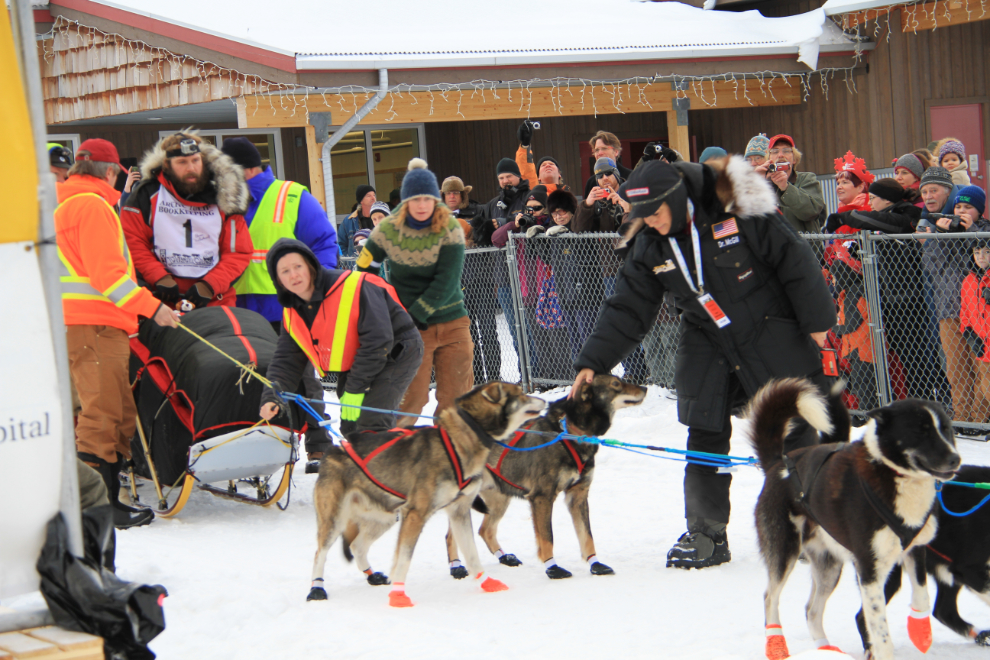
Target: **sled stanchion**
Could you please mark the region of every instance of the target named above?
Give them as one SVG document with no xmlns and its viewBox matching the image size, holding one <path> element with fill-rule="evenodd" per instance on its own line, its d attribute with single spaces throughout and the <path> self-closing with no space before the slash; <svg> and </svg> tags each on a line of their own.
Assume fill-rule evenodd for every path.
<svg viewBox="0 0 990 660">
<path fill-rule="evenodd" d="M 145 455 L 156 491 L 158 498 L 158 505 L 160 510 L 167 510 L 167 503 L 163 495 L 163 492 L 159 481 L 154 463 L 150 453 L 150 448 L 145 435 L 141 418 L 136 409 L 135 410 L 136 424 L 143 451 Z"/>
<path fill-rule="evenodd" d="M 188 501 L 195 483 L 195 479 L 192 474 L 185 472 L 183 476 L 181 489 L 175 503 L 169 507 L 165 498 L 162 498 L 159 505 L 161 508 L 164 504 L 164 509 L 157 512 L 158 516 L 164 518 L 171 518 L 178 514 L 184 507 Z"/>
</svg>

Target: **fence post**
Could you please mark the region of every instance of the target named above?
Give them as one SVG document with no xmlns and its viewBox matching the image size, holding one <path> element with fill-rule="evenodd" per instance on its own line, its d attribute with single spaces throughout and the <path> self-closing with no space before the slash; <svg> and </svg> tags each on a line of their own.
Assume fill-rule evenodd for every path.
<svg viewBox="0 0 990 660">
<path fill-rule="evenodd" d="M 532 376 L 530 372 L 530 349 L 526 329 L 525 313 L 521 288 L 521 281 L 519 276 L 518 259 L 516 248 L 515 237 L 510 233 L 506 248 L 506 259 L 514 314 L 515 332 L 518 354 L 520 377 L 523 388 L 528 392 L 532 392 Z"/>
<path fill-rule="evenodd" d="M 887 351 L 884 331 L 880 298 L 877 257 L 874 244 L 875 240 L 880 240 L 864 230 L 858 233 L 862 257 L 863 273 L 867 303 L 870 315 L 870 333 L 873 352 L 876 382 L 881 406 L 892 404 L 892 398 L 889 369 L 887 362 Z"/>
</svg>

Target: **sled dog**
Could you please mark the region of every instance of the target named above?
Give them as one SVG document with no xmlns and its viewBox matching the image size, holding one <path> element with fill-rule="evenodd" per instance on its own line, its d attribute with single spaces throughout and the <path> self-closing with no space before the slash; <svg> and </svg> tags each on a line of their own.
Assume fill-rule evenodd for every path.
<svg viewBox="0 0 990 660">
<path fill-rule="evenodd" d="M 345 557 L 356 556 L 358 568 L 367 574 L 372 584 L 386 584 L 389 579 L 380 573 L 373 573 L 367 559 L 368 548 L 401 517 L 401 524 L 392 569 L 391 606 L 412 606 L 403 588 L 415 544 L 426 521 L 438 510 L 445 508 L 454 534 L 465 554 L 468 567 L 485 591 L 504 590 L 506 585 L 484 574 L 472 536 L 470 509 L 481 486 L 485 463 L 495 440 L 508 439 L 521 424 L 538 416 L 546 404 L 541 399 L 526 395 L 518 385 L 496 382 L 477 387 L 457 399 L 455 407 L 440 412 L 438 426 L 378 433 L 351 433 L 349 440 L 327 453 L 322 460 L 313 498 L 317 517 L 317 549 L 313 566 L 313 585 L 307 600 L 326 600 L 323 577 L 327 552 L 338 536 L 343 536 Z"/>
<path fill-rule="evenodd" d="M 539 556 L 549 577 L 555 579 L 572 577 L 571 573 L 553 562 L 552 508 L 559 493 L 563 492 L 579 541 L 583 557 L 589 564 L 591 573 L 597 575 L 613 574 L 613 570 L 597 560 L 590 524 L 588 496 L 593 477 L 598 444 L 562 440 L 547 447 L 531 451 L 515 451 L 496 445 L 488 456 L 488 476 L 480 494 L 486 512 L 478 533 L 503 565 L 518 566 L 522 563 L 515 555 L 504 553 L 496 536 L 498 526 L 513 497 L 529 499 Z M 627 383 L 612 375 L 599 374 L 589 383 L 583 383 L 577 397 L 560 399 L 550 405 L 546 413 L 516 433 L 509 444 L 517 448 L 533 447 L 549 442 L 566 427 L 569 435 L 600 436 L 607 432 L 616 410 L 641 404 L 646 394 L 646 388 Z M 458 578 L 467 577 L 467 572 L 457 566 L 457 543 L 448 531 L 448 559 L 452 565 L 451 574 Z"/>
<path fill-rule="evenodd" d="M 955 632 L 983 646 L 990 646 L 990 630 L 981 631 L 960 616 L 957 604 L 958 594 L 964 586 L 990 605 L 990 505 L 981 507 L 969 515 L 960 517 L 948 515 L 939 505 L 936 510 L 938 528 L 934 539 L 927 545 L 925 571 L 935 578 L 937 590 L 933 612 L 934 618 Z M 961 513 L 977 507 L 988 491 L 956 486 L 948 486 L 943 489 L 943 500 L 949 511 Z M 970 483 L 990 483 L 990 467 L 963 465 L 956 474 L 956 481 Z M 885 598 L 889 601 L 900 587 L 902 577 L 899 565 L 891 572 L 885 587 Z M 866 632 L 862 612 L 856 617 L 865 650 L 870 648 L 869 638 Z"/>
<path fill-rule="evenodd" d="M 782 457 L 783 439 L 796 417 L 802 417 L 818 431 L 836 440 L 836 424 L 848 440 L 849 419 L 834 390 L 828 402 L 809 381 L 798 379 L 772 380 L 755 395 L 747 411 L 751 422 L 751 440 L 766 477 L 755 511 L 759 546 L 768 571 L 768 587 L 765 595 L 766 655 L 771 660 L 789 656 L 778 612 L 780 593 L 799 556 L 803 553 L 812 568 L 813 588 L 806 610 L 809 630 L 819 649 L 830 647 L 822 625 L 824 607 L 839 579 L 844 561 L 854 562 L 875 660 L 893 660 L 893 647 L 887 623 L 883 584 L 896 563 L 902 562 L 911 578 L 913 618 L 907 619 L 911 640 L 923 651 L 932 642 L 924 571 L 914 569 L 924 564 L 924 547 L 934 537 L 937 525 L 934 510 L 936 481 L 951 479 L 960 464 L 949 417 L 937 403 L 908 399 L 870 412 L 862 441 L 824 444 L 796 450 Z"/>
</svg>

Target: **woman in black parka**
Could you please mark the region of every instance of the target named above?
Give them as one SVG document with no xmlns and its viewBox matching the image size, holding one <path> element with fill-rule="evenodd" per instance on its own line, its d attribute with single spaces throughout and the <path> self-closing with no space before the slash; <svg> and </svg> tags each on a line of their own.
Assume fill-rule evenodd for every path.
<svg viewBox="0 0 990 660">
<path fill-rule="evenodd" d="M 777 211 L 775 194 L 742 158 L 733 156 L 700 164 L 649 162 L 635 170 L 620 191 L 630 203 L 630 226 L 620 247 L 625 255 L 613 296 L 606 301 L 596 327 L 574 365 L 579 371 L 573 392 L 596 373 L 608 373 L 639 344 L 655 322 L 666 292 L 670 291 L 681 313 L 675 380 L 679 421 L 689 427 L 688 450 L 728 454 L 731 434 L 730 414 L 773 377 L 807 377 L 824 389 L 828 387 L 819 352 L 827 330 L 836 323 L 835 305 L 814 254 Z M 685 513 L 688 529 L 668 553 L 667 566 L 700 568 L 730 561 L 725 528 L 729 518 L 729 476 L 707 466 L 688 464 L 685 471 Z M 816 435 L 805 423 L 788 437 L 786 450 L 816 442 Z M 702 269 L 696 268 L 695 249 L 699 250 Z"/>
</svg>

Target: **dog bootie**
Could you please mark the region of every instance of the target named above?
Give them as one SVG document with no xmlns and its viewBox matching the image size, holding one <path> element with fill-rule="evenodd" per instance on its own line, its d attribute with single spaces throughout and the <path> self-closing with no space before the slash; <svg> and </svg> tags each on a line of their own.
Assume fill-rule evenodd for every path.
<svg viewBox="0 0 990 660">
<path fill-rule="evenodd" d="M 766 644 L 765 653 L 768 660 L 783 660 L 790 657 L 785 638 L 783 634 L 782 627 L 778 624 L 768 624 L 766 627 Z"/>
<path fill-rule="evenodd" d="M 463 566 L 459 559 L 449 562 L 450 574 L 453 578 L 458 580 L 466 578 L 469 574 L 467 568 Z"/>
<path fill-rule="evenodd" d="M 327 600 L 328 597 L 324 587 L 324 579 L 318 578 L 313 580 L 311 589 L 306 600 L 310 601 Z"/>
<path fill-rule="evenodd" d="M 372 572 L 370 568 L 368 570 L 364 571 L 367 576 L 367 582 L 373 586 L 380 586 L 389 584 L 390 582 L 389 578 L 384 574 L 380 572 Z"/>
<path fill-rule="evenodd" d="M 682 535 L 668 553 L 666 567 L 689 568 L 704 568 L 729 562 L 731 558 L 724 525 L 720 531 L 716 531 L 709 527 L 695 528 Z"/>
<path fill-rule="evenodd" d="M 414 605 L 410 598 L 406 594 L 404 590 L 404 583 L 394 583 L 389 595 L 389 605 L 392 607 L 413 607 Z"/>
<path fill-rule="evenodd" d="M 498 580 L 488 576 L 485 572 L 477 574 L 476 578 L 479 582 L 482 589 L 486 592 L 490 593 L 508 590 L 508 586 Z"/>
<path fill-rule="evenodd" d="M 911 608 L 907 623 L 909 637 L 918 650 L 925 654 L 932 645 L 933 638 L 929 612 L 919 612 Z"/>
</svg>

